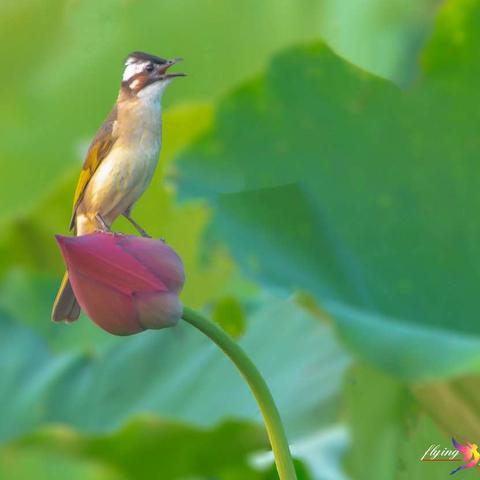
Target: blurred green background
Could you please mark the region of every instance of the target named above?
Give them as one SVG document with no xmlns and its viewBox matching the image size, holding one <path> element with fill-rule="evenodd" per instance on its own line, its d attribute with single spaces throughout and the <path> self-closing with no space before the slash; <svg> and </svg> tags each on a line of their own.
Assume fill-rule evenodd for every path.
<svg viewBox="0 0 480 480">
<path fill-rule="evenodd" d="M 115 100 L 125 55 L 139 49 L 165 57 L 182 56 L 188 77 L 173 83 L 165 96 L 164 141 L 160 165 L 151 186 L 136 208 L 135 217 L 153 235 L 164 237 L 182 256 L 188 274 L 183 303 L 202 310 L 238 339 L 264 374 L 278 403 L 302 480 L 428 480 L 446 477 L 456 464 L 422 463 L 419 459 L 432 443 L 448 447 L 452 435 L 462 442 L 480 440 L 480 322 L 478 318 L 480 267 L 480 86 L 480 0 L 223 0 L 1 0 L 0 5 L 1 100 L 0 131 L 0 480 L 57 479 L 115 480 L 168 479 L 270 480 L 276 477 L 258 409 L 236 371 L 218 351 L 188 325 L 126 338 L 111 337 L 84 318 L 69 326 L 50 323 L 50 308 L 64 266 L 52 235 L 67 232 L 73 192 L 86 147 Z M 129 233 L 129 225 L 119 220 L 114 229 Z"/>
</svg>

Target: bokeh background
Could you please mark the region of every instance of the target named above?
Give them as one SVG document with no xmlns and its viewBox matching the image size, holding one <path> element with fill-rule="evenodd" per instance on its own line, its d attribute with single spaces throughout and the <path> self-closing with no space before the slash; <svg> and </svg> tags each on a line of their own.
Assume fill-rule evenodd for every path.
<svg viewBox="0 0 480 480">
<path fill-rule="evenodd" d="M 210 343 L 188 325 L 122 339 L 107 335 L 85 318 L 69 326 L 50 323 L 50 307 L 64 266 L 52 235 L 67 232 L 75 183 L 88 143 L 115 101 L 125 55 L 136 49 L 167 57 L 182 56 L 188 77 L 172 83 L 165 97 L 164 142 L 160 165 L 152 185 L 136 208 L 135 217 L 151 234 L 165 238 L 181 255 L 188 271 L 183 303 L 208 313 L 244 346 L 266 377 L 280 408 L 302 479 L 327 480 L 443 479 L 456 465 L 418 461 L 430 444 L 449 446 L 451 435 L 464 442 L 480 439 L 480 323 L 479 319 L 480 235 L 480 0 L 162 0 L 4 0 L 0 1 L 0 479 L 124 480 L 171 479 L 269 480 L 276 478 L 259 412 L 236 371 Z M 114 229 L 130 233 L 129 225 L 119 220 Z"/>
</svg>

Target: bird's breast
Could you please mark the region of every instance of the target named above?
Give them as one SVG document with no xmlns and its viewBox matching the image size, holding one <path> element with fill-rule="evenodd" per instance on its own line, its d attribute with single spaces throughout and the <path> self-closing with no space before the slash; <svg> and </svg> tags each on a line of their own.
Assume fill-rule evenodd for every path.
<svg viewBox="0 0 480 480">
<path fill-rule="evenodd" d="M 137 142 L 129 143 L 118 142 L 99 166 L 86 189 L 84 200 L 84 209 L 92 212 L 99 213 L 108 220 L 112 221 L 124 212 L 139 199 L 146 189 L 152 179 L 158 160 L 160 149 L 160 136 L 158 135 L 154 138 L 148 135 L 144 135 Z"/>
</svg>

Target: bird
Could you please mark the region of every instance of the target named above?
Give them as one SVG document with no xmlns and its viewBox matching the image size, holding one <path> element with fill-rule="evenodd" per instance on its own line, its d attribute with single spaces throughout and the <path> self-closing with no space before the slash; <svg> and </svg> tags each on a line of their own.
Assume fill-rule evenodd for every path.
<svg viewBox="0 0 480 480">
<path fill-rule="evenodd" d="M 75 191 L 70 228 L 74 235 L 83 235 L 99 231 L 110 231 L 111 225 L 117 217 L 124 216 L 142 236 L 148 236 L 144 229 L 131 217 L 132 208 L 151 182 L 158 160 L 162 141 L 161 100 L 166 88 L 174 78 L 184 76 L 184 73 L 171 73 L 167 70 L 182 59 L 178 58 L 168 60 L 145 52 L 136 51 L 129 54 L 125 61 L 122 79 L 117 99 L 110 113 L 98 130 L 88 149 Z M 75 296 L 66 271 L 63 277 L 52 308 L 52 320 L 56 322 L 64 321 L 69 322 L 77 320 L 81 310 Z"/>
<path fill-rule="evenodd" d="M 468 443 L 465 445 L 459 444 L 452 436 L 452 441 L 453 445 L 463 456 L 463 460 L 468 463 L 462 465 L 454 470 L 450 474 L 452 475 L 458 472 L 458 471 L 475 467 L 480 461 L 480 454 L 478 451 L 478 445 L 470 443 Z"/>
</svg>

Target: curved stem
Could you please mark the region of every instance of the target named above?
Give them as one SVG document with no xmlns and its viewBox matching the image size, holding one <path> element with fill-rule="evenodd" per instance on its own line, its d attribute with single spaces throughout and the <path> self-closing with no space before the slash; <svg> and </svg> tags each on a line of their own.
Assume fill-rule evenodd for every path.
<svg viewBox="0 0 480 480">
<path fill-rule="evenodd" d="M 265 381 L 255 366 L 239 345 L 235 342 L 220 328 L 215 324 L 190 308 L 185 307 L 182 318 L 202 332 L 221 348 L 236 366 L 248 384 L 256 400 L 261 411 L 272 448 L 280 480 L 297 480 L 288 444 L 280 416 L 268 387 Z"/>
</svg>

